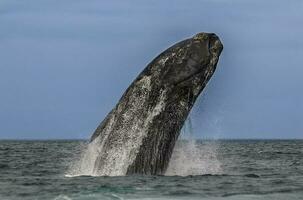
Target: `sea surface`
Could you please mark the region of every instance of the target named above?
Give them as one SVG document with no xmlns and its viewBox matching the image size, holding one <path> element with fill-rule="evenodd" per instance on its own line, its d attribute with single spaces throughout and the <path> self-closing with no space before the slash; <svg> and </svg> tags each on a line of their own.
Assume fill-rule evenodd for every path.
<svg viewBox="0 0 303 200">
<path fill-rule="evenodd" d="M 206 141 L 201 140 L 197 141 L 179 141 L 176 147 L 166 176 L 124 176 L 112 177 L 76 176 L 75 171 L 75 166 L 86 146 L 87 141 L 0 141 L 0 200 L 68 200 L 73 199 L 77 200 L 102 199 L 209 199 L 213 200 L 220 199 L 279 199 L 283 200 L 296 199 L 303 200 L 303 140 L 217 140 Z"/>
</svg>

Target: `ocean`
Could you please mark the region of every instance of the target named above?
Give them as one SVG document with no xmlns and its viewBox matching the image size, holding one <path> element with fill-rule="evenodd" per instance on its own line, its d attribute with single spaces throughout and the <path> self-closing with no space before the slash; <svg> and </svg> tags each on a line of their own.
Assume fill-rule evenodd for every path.
<svg viewBox="0 0 303 200">
<path fill-rule="evenodd" d="M 303 200 L 303 140 L 202 140 L 178 141 L 176 146 L 166 176 L 144 176 L 140 175 L 107 177 L 97 176 L 81 175 L 81 169 L 77 166 L 87 145 L 87 141 L 76 140 L 25 141 L 11 141 L 1 140 L 0 145 L 0 200 L 36 200 L 45 199 L 56 200 L 125 199 L 207 199 L 215 200 L 229 199 L 279 199 L 283 200 L 296 199 Z"/>
</svg>

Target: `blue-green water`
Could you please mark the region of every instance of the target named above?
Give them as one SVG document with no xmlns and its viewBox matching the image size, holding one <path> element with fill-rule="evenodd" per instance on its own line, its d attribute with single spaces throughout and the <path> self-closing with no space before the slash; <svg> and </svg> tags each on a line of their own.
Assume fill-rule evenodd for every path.
<svg viewBox="0 0 303 200">
<path fill-rule="evenodd" d="M 192 169 L 197 175 L 201 169 L 201 175 L 189 176 L 136 176 L 114 177 L 94 177 L 88 176 L 66 177 L 71 167 L 79 157 L 85 141 L 0 141 L 0 200 L 7 200 L 22 199 L 26 200 L 43 199 L 169 199 L 279 199 L 283 200 L 290 199 L 303 199 L 303 140 L 297 140 L 283 141 L 279 140 L 225 140 L 221 141 L 197 142 L 198 153 L 209 155 L 202 159 L 197 157 L 197 162 L 200 166 Z M 180 159 L 173 164 L 181 166 L 170 166 L 174 174 L 184 175 L 184 169 L 188 170 L 193 163 L 186 160 L 183 163 Z"/>
</svg>

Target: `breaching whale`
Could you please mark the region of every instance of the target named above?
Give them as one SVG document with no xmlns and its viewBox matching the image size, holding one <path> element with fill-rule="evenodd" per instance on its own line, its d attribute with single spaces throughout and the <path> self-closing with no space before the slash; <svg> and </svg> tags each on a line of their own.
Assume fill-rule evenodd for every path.
<svg viewBox="0 0 303 200">
<path fill-rule="evenodd" d="M 193 37 L 182 41 L 167 49 L 153 60 L 147 66 L 132 83 L 125 92 L 117 104 L 110 112 L 97 128 L 91 138 L 90 144 L 97 148 L 97 153 L 93 171 L 94 174 L 106 176 L 136 174 L 161 175 L 165 173 L 176 141 L 179 135 L 181 129 L 195 101 L 211 77 L 215 70 L 223 46 L 218 37 L 212 33 L 198 33 Z"/>
</svg>

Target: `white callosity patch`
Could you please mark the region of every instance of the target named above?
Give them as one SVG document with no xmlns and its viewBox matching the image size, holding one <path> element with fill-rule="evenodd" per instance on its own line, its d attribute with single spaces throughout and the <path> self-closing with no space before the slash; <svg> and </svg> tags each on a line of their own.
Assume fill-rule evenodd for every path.
<svg viewBox="0 0 303 200">
<path fill-rule="evenodd" d="M 163 57 L 163 58 L 158 61 L 158 62 L 160 65 L 164 65 L 169 58 L 170 57 Z"/>
<path fill-rule="evenodd" d="M 151 90 L 151 77 L 149 76 L 144 76 L 140 79 L 142 80 L 139 80 L 138 84 L 141 85 L 142 89 L 144 89 L 148 91 L 149 93 Z"/>
</svg>

